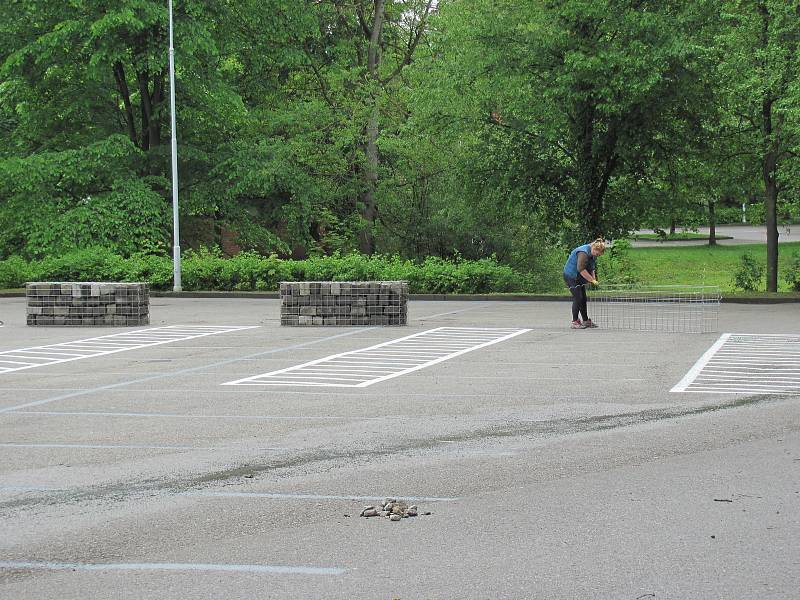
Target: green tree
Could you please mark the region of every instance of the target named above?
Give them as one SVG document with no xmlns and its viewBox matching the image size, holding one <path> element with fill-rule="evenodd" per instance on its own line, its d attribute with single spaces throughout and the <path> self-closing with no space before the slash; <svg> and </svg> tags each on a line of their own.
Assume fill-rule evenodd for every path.
<svg viewBox="0 0 800 600">
<path fill-rule="evenodd" d="M 728 0 L 722 3 L 722 17 L 726 26 L 719 38 L 719 68 L 729 102 L 727 108 L 730 120 L 737 123 L 741 138 L 739 147 L 745 148 L 758 167 L 764 195 L 767 235 L 767 291 L 776 291 L 778 279 L 778 239 L 777 216 L 780 195 L 792 188 L 798 189 L 796 178 L 792 177 L 800 154 L 800 59 L 800 3 L 796 0 Z"/>
<path fill-rule="evenodd" d="M 34 3 L 13 0 L 2 7 L 14 34 L 1 45 L 0 95 L 4 107 L 0 121 L 8 124 L 4 135 L 13 151 L 6 154 L 38 168 L 42 173 L 24 172 L 31 181 L 19 181 L 0 197 L 0 209 L 11 216 L 29 187 L 37 191 L 25 201 L 47 207 L 55 220 L 37 219 L 40 228 L 58 221 L 66 230 L 66 239 L 80 239 L 87 226 L 79 219 L 68 218 L 90 198 L 97 199 L 132 194 L 125 202 L 161 196 L 161 207 L 147 200 L 143 205 L 151 208 L 147 222 L 164 224 L 160 216 L 169 208 L 169 156 L 165 84 L 167 68 L 166 35 L 167 18 L 166 3 L 149 0 L 88 0 L 64 3 Z M 221 57 L 214 37 L 220 23 L 229 19 L 223 4 L 200 0 L 184 0 L 176 4 L 176 38 L 180 107 L 178 124 L 181 141 L 181 174 L 186 186 L 181 195 L 191 201 L 194 183 L 207 172 L 216 145 L 238 127 L 243 107 L 235 92 L 230 89 L 219 67 Z M 114 236 L 98 235 L 98 239 L 120 250 L 130 251 L 139 242 L 144 250 L 160 246 L 168 237 L 166 230 L 148 229 L 148 240 L 136 240 L 138 212 L 115 211 L 115 219 L 122 219 L 123 225 Z M 38 236 L 28 230 L 29 240 L 20 240 L 5 251 L 26 248 L 27 253 L 45 251 L 49 247 L 31 248 L 32 240 L 65 233 L 58 229 Z M 37 178 L 48 181 L 54 176 L 70 182 L 68 194 L 57 184 L 38 185 Z M 109 150 L 108 161 L 123 161 L 120 170 L 95 157 Z M 119 134 L 126 135 L 132 147 L 120 152 Z M 20 167 L 15 163 L 4 166 L 13 171 Z"/>
<path fill-rule="evenodd" d="M 691 35 L 692 24 L 704 15 L 680 1 L 561 0 L 557 2 L 509 0 L 463 0 L 442 5 L 442 33 L 437 41 L 438 71 L 430 80 L 440 82 L 436 102 L 441 118 L 455 127 L 495 128 L 496 134 L 485 134 L 487 152 L 502 154 L 505 177 L 529 188 L 528 199 L 543 208 L 553 229 L 565 229 L 565 220 L 574 224 L 574 238 L 620 234 L 637 225 L 642 215 L 641 190 L 658 155 L 675 151 L 696 119 L 691 102 L 703 92 L 698 76 L 707 66 Z"/>
</svg>

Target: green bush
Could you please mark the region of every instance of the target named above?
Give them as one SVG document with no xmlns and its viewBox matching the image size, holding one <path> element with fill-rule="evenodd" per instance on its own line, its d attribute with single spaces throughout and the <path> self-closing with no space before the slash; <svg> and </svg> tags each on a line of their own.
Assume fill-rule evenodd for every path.
<svg viewBox="0 0 800 600">
<path fill-rule="evenodd" d="M 135 255 L 126 260 L 127 272 L 123 280 L 127 281 L 144 282 L 148 282 L 153 289 L 171 289 L 173 282 L 173 263 L 171 259 L 163 256 L 149 255 Z"/>
<path fill-rule="evenodd" d="M 742 223 L 742 209 L 740 205 L 734 207 L 726 206 L 715 208 L 715 220 L 717 224 L 738 224 Z M 748 203 L 746 209 L 746 218 L 747 224 L 762 225 L 765 223 L 766 213 L 764 205 L 761 201 L 756 203 Z"/>
<path fill-rule="evenodd" d="M 280 281 L 332 280 L 408 280 L 411 293 L 503 293 L 541 290 L 542 284 L 537 277 L 519 272 L 490 258 L 472 261 L 459 259 L 451 260 L 431 256 L 421 263 L 394 256 L 368 256 L 354 254 L 314 257 L 303 260 L 282 260 L 274 256 L 265 257 L 253 252 L 241 253 L 232 258 L 224 258 L 218 250 L 203 249 L 184 253 L 182 263 L 182 288 L 187 291 L 202 290 L 242 291 L 277 290 Z M 28 262 L 16 256 L 0 262 L 0 287 L 21 287 L 27 281 L 38 280 L 61 281 L 145 281 L 155 290 L 171 289 L 173 280 L 172 259 L 163 256 L 139 255 L 123 258 L 103 248 L 90 248 L 69 253 L 60 257 Z"/>
<path fill-rule="evenodd" d="M 44 279 L 52 281 L 116 281 L 125 280 L 127 268 L 125 259 L 104 248 L 89 248 L 71 251 L 57 258 L 47 258 L 38 262 L 38 279 Z"/>
<path fill-rule="evenodd" d="M 793 253 L 785 275 L 785 280 L 790 286 L 792 290 L 800 292 L 800 251 Z"/>
<path fill-rule="evenodd" d="M 715 208 L 715 220 L 717 224 L 737 224 L 742 222 L 742 211 L 741 207 L 718 207 Z"/>
<path fill-rule="evenodd" d="M 8 259 L 0 262 L 0 289 L 7 288 L 14 288 L 23 287 L 25 282 L 37 279 L 32 276 L 33 271 L 30 265 L 26 261 L 19 257 L 11 257 Z"/>
<path fill-rule="evenodd" d="M 631 242 L 625 239 L 615 240 L 615 241 L 598 261 L 598 279 L 602 279 L 603 283 L 614 284 L 622 284 L 631 285 L 639 282 L 639 274 L 630 256 L 630 252 L 632 247 Z"/>
<path fill-rule="evenodd" d="M 753 255 L 748 252 L 742 255 L 740 259 L 740 263 L 734 274 L 734 284 L 736 288 L 746 291 L 758 291 L 761 285 L 765 270 L 764 265 L 759 262 Z"/>
</svg>

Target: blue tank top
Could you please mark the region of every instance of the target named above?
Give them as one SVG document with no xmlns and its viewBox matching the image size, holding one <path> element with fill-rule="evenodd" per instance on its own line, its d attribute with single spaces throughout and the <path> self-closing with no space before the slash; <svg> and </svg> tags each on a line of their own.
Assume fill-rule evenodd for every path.
<svg viewBox="0 0 800 600">
<path fill-rule="evenodd" d="M 588 260 L 586 269 L 590 272 L 595 271 L 595 258 L 591 253 L 591 244 L 585 244 L 572 250 L 566 263 L 563 270 L 565 275 L 576 280 L 579 274 L 577 269 L 578 259 L 578 253 L 583 252 L 587 254 Z"/>
</svg>

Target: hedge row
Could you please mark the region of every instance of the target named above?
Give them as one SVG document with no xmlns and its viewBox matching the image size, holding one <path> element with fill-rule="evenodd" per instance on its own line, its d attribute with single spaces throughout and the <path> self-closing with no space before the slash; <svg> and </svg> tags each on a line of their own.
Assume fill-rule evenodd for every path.
<svg viewBox="0 0 800 600">
<path fill-rule="evenodd" d="M 497 293 L 546 291 L 554 282 L 536 282 L 533 276 L 521 273 L 490 258 L 473 261 L 452 261 L 431 257 L 420 263 L 395 257 L 379 256 L 368 257 L 356 254 L 293 260 L 287 260 L 250 253 L 242 253 L 232 258 L 225 258 L 207 251 L 186 253 L 182 260 L 182 288 L 188 291 L 203 290 L 276 291 L 280 281 L 339 280 L 408 280 L 411 293 Z M 70 253 L 60 257 L 28 262 L 16 256 L 0 261 L 0 288 L 19 288 L 29 281 L 144 281 L 156 290 L 172 290 L 173 264 L 169 257 L 146 255 L 124 258 L 101 249 L 88 249 Z"/>
</svg>

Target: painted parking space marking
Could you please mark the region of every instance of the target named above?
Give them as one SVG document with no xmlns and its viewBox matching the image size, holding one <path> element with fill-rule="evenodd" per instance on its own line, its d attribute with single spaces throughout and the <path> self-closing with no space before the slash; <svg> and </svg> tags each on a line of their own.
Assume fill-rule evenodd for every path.
<svg viewBox="0 0 800 600">
<path fill-rule="evenodd" d="M 472 351 L 498 343 L 530 331 L 529 329 L 457 327 L 440 327 L 358 350 L 337 354 L 283 369 L 228 382 L 222 385 L 267 386 L 350 387 L 364 387 L 434 365 Z M 398 352 L 390 355 L 382 353 L 387 351 Z"/>
<path fill-rule="evenodd" d="M 243 498 L 289 500 L 310 500 L 314 501 L 329 500 L 342 500 L 366 502 L 380 501 L 387 498 L 394 497 L 410 502 L 452 502 L 460 499 L 456 497 L 438 497 L 391 495 L 376 496 L 362 495 L 334 495 L 277 493 L 261 492 L 234 492 L 191 492 L 186 495 L 215 498 Z"/>
<path fill-rule="evenodd" d="M 0 374 L 88 358 L 112 354 L 128 350 L 137 349 L 214 335 L 252 329 L 259 326 L 166 326 L 109 335 L 63 343 L 31 347 L 0 352 Z"/>
<path fill-rule="evenodd" d="M 717 393 L 728 394 L 800 394 L 800 335 L 772 334 L 742 334 L 724 333 L 704 354 L 677 385 L 672 388 L 672 392 Z"/>
<path fill-rule="evenodd" d="M 241 420 L 288 421 L 297 420 L 304 421 L 308 420 L 315 421 L 340 420 L 379 420 L 385 417 L 374 417 L 358 415 L 348 416 L 316 416 L 294 415 L 244 415 L 216 414 L 189 414 L 154 412 L 123 412 L 101 411 L 12 411 L 4 414 L 26 417 L 48 417 L 74 416 L 83 417 L 150 418 L 202 419 L 213 419 L 217 420 L 226 419 Z"/>
<path fill-rule="evenodd" d="M 0 560 L 0 570 L 36 570 L 65 571 L 179 571 L 212 572 L 239 572 L 269 574 L 308 575 L 321 575 L 336 576 L 345 573 L 345 569 L 332 567 L 291 566 L 279 565 L 239 564 L 179 563 L 70 563 L 36 561 L 12 561 Z"/>
<path fill-rule="evenodd" d="M 12 412 L 78 397 L 100 393 L 127 392 L 122 389 L 131 386 L 193 373 L 198 373 L 208 371 L 236 363 L 298 349 L 303 349 L 316 344 L 324 343 L 340 338 L 359 334 L 377 328 L 375 327 L 361 328 L 320 338 L 297 344 L 275 348 L 239 357 L 229 358 L 204 365 L 161 372 L 130 380 L 62 393 L 47 398 L 26 403 L 19 405 L 0 408 L 0 415 Z M 171 393 L 175 390 L 164 390 Z"/>
<path fill-rule="evenodd" d="M 238 447 L 207 447 L 172 445 L 148 445 L 126 444 L 88 444 L 66 443 L 20 443 L 0 443 L 0 448 L 7 448 L 50 449 L 54 448 L 61 449 L 102 449 L 106 450 L 125 449 L 168 450 L 214 450 L 241 449 Z M 259 447 L 257 448 L 247 448 L 248 450 L 261 451 L 285 451 L 291 449 L 284 447 Z"/>
<path fill-rule="evenodd" d="M 69 491 L 65 488 L 42 487 L 28 486 L 4 486 L 0 485 L 0 493 L 8 493 L 12 494 L 19 493 L 43 493 L 47 492 L 54 493 Z"/>
</svg>

